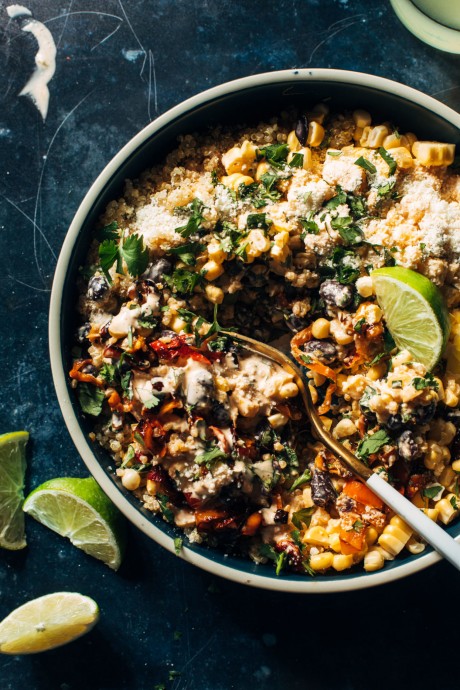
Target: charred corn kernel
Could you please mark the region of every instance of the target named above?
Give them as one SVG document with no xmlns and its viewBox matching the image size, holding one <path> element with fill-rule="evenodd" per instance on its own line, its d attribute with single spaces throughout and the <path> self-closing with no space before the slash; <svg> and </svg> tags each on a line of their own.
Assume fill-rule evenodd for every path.
<svg viewBox="0 0 460 690">
<path fill-rule="evenodd" d="M 266 237 L 262 231 L 258 229 L 255 229 L 250 231 L 247 237 L 242 242 L 247 245 L 246 250 L 246 256 L 249 263 L 269 250 L 271 245 L 270 240 Z"/>
<path fill-rule="evenodd" d="M 398 168 L 403 169 L 408 169 L 414 167 L 414 161 L 408 149 L 400 146 L 401 147 L 393 148 L 391 150 L 391 155 L 395 161 Z"/>
<path fill-rule="evenodd" d="M 309 384 L 309 390 L 312 398 L 313 404 L 316 404 L 318 401 L 318 394 L 315 387 L 311 384 Z"/>
<path fill-rule="evenodd" d="M 363 297 L 369 297 L 374 294 L 373 282 L 370 276 L 363 276 L 356 281 L 356 288 L 359 295 Z"/>
<path fill-rule="evenodd" d="M 216 261 L 211 259 L 211 260 L 207 261 L 202 268 L 203 273 L 206 280 L 211 281 L 217 279 L 225 271 L 221 263 L 217 263 Z"/>
<path fill-rule="evenodd" d="M 240 147 L 234 147 L 222 155 L 222 163 L 228 174 L 230 175 L 234 173 L 247 173 L 256 157 L 257 149 L 255 145 L 251 142 L 246 140 Z"/>
<path fill-rule="evenodd" d="M 445 397 L 444 401 L 447 406 L 450 407 L 455 407 L 457 406 L 459 402 L 459 398 L 451 389 L 447 388 L 445 391 Z"/>
<path fill-rule="evenodd" d="M 328 551 L 319 554 L 315 554 L 310 556 L 309 564 L 312 569 L 316 571 L 320 571 L 325 570 L 331 567 L 333 562 L 334 554 Z"/>
<path fill-rule="evenodd" d="M 331 332 L 336 342 L 340 345 L 346 345 L 352 343 L 355 337 L 351 334 L 348 334 L 344 329 L 335 325 L 331 324 Z"/>
<path fill-rule="evenodd" d="M 323 318 L 318 318 L 320 319 L 315 320 L 312 325 L 311 330 L 312 334 L 315 339 L 321 339 L 328 338 L 330 333 L 330 323 L 327 319 Z"/>
<path fill-rule="evenodd" d="M 410 132 L 409 132 L 404 134 L 404 136 L 408 143 L 409 150 L 412 150 L 412 147 L 414 143 L 419 139 L 417 137 L 414 133 Z"/>
<path fill-rule="evenodd" d="M 139 487 L 140 483 L 140 477 L 139 473 L 135 470 L 131 469 L 126 469 L 123 474 L 121 482 L 124 487 L 130 491 L 134 491 Z"/>
<path fill-rule="evenodd" d="M 334 554 L 333 558 L 332 567 L 337 571 L 342 571 L 349 568 L 353 566 L 353 556 L 351 555 L 338 554 Z"/>
<path fill-rule="evenodd" d="M 340 554 L 341 553 L 341 549 L 340 536 L 338 532 L 337 533 L 333 533 L 329 535 L 329 547 L 333 549 L 333 551 Z"/>
<path fill-rule="evenodd" d="M 358 431 L 355 425 L 351 419 L 345 418 L 339 421 L 333 430 L 333 436 L 338 439 L 345 438 L 354 435 Z"/>
<path fill-rule="evenodd" d="M 423 552 L 426 548 L 425 544 L 419 541 L 413 537 L 411 537 L 408 541 L 406 545 L 407 550 L 411 553 L 411 554 L 416 555 Z"/>
<path fill-rule="evenodd" d="M 230 387 L 228 381 L 223 377 L 219 375 L 216 375 L 215 379 L 215 383 L 216 387 L 219 391 L 226 392 L 230 389 Z"/>
<path fill-rule="evenodd" d="M 325 131 L 321 124 L 317 122 L 313 121 L 309 123 L 309 127 L 307 139 L 307 144 L 310 146 L 316 147 L 320 145 L 324 139 Z"/>
<path fill-rule="evenodd" d="M 372 381 L 376 381 L 384 377 L 387 371 L 387 366 L 385 362 L 380 362 L 370 367 L 367 373 L 367 377 Z"/>
<path fill-rule="evenodd" d="M 291 152 L 296 152 L 300 150 L 301 149 L 301 145 L 296 135 L 294 130 L 288 134 L 287 140 L 287 144 Z"/>
<path fill-rule="evenodd" d="M 221 177 L 221 183 L 234 191 L 238 191 L 238 188 L 243 184 L 247 186 L 253 183 L 253 178 L 249 176 L 245 175 L 241 173 L 233 173 L 232 175 Z"/>
<path fill-rule="evenodd" d="M 412 146 L 412 152 L 418 162 L 426 166 L 445 166 L 450 165 L 453 163 L 455 155 L 455 145 L 445 143 L 429 141 L 416 141 Z"/>
<path fill-rule="evenodd" d="M 389 133 L 389 129 L 384 125 L 379 125 L 374 127 L 370 128 L 367 139 L 366 146 L 369 148 L 378 148 L 382 146 L 385 139 Z"/>
<path fill-rule="evenodd" d="M 330 431 L 332 424 L 332 419 L 326 416 L 320 416 L 320 419 L 323 427 L 328 431 Z"/>
<path fill-rule="evenodd" d="M 385 138 L 383 142 L 383 147 L 388 150 L 388 149 L 392 149 L 397 148 L 401 146 L 400 141 L 401 137 L 396 134 L 393 132 L 388 135 Z"/>
<path fill-rule="evenodd" d="M 326 531 L 325 528 L 317 525 L 306 530 L 302 540 L 305 543 L 317 546 L 322 546 L 327 547 L 329 544 L 329 536 Z"/>
<path fill-rule="evenodd" d="M 283 427 L 289 420 L 289 418 L 285 415 L 281 413 L 276 413 L 274 414 L 269 416 L 267 419 L 271 427 L 277 429 Z"/>
<path fill-rule="evenodd" d="M 365 537 L 367 546 L 371 546 L 376 543 L 377 540 L 379 535 L 377 531 L 374 527 L 370 526 L 367 531 Z"/>
<path fill-rule="evenodd" d="M 216 286 L 212 285 L 206 285 L 205 290 L 206 296 L 209 301 L 214 304 L 222 304 L 224 297 L 224 293 L 222 289 Z"/>
<path fill-rule="evenodd" d="M 362 129 L 368 126 L 370 126 L 371 122 L 371 117 L 370 113 L 366 111 L 361 109 L 356 109 L 358 110 L 353 111 L 352 117 L 356 126 L 357 127 Z"/>
<path fill-rule="evenodd" d="M 380 569 L 384 566 L 384 560 L 383 556 L 381 552 L 378 548 L 372 548 L 365 554 L 364 559 L 364 570 L 367 572 L 372 572 L 376 571 Z"/>
<path fill-rule="evenodd" d="M 213 260 L 217 263 L 221 263 L 227 258 L 225 253 L 219 244 L 212 242 L 208 245 L 207 250 L 209 258 Z"/>
<path fill-rule="evenodd" d="M 395 515 L 390 521 L 390 523 L 385 527 L 383 532 L 380 536 L 378 542 L 380 546 L 381 546 L 391 554 L 395 556 L 402 550 L 412 534 L 411 528 L 398 516 Z"/>
<path fill-rule="evenodd" d="M 451 466 L 455 473 L 460 473 L 460 459 L 458 459 L 454 461 Z"/>
<path fill-rule="evenodd" d="M 433 440 L 427 440 L 427 450 L 424 457 L 424 464 L 426 468 L 432 470 L 443 460 L 443 452 L 441 446 Z"/>
<path fill-rule="evenodd" d="M 448 493 L 447 496 L 436 502 L 436 509 L 438 510 L 439 518 L 443 524 L 447 525 L 459 514 L 460 510 L 460 498 L 456 496 L 452 493 Z"/>
<path fill-rule="evenodd" d="M 169 326 L 175 333 L 179 333 L 185 329 L 187 325 L 185 321 L 178 316 L 177 316 L 173 318 L 174 319 L 170 322 Z"/>
<path fill-rule="evenodd" d="M 260 181 L 263 175 L 267 173 L 270 169 L 270 165 L 266 162 L 262 162 L 258 164 L 255 176 L 256 181 Z"/>
</svg>

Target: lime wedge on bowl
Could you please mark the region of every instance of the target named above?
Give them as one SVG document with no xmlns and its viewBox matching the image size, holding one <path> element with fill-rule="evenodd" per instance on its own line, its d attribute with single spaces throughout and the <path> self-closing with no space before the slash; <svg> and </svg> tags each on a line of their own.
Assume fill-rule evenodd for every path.
<svg viewBox="0 0 460 690">
<path fill-rule="evenodd" d="M 99 609 L 95 601 L 88 597 L 78 593 L 64 592 L 58 592 L 43 596 L 28 602 L 11 612 L 0 624 L 0 652 L 7 654 L 28 654 L 50 650 L 74 640 L 89 631 L 95 624 L 99 617 Z"/>
<path fill-rule="evenodd" d="M 27 431 L 19 431 L 0 435 L 0 547 L 12 550 L 18 550 L 24 548 L 26 544 L 22 506 L 24 499 L 24 481 L 26 466 L 25 450 L 29 435 Z"/>
<path fill-rule="evenodd" d="M 72 478 L 56 478 L 43 483 L 28 496 L 24 504 L 24 511 L 49 528 L 62 536 L 68 537 L 72 544 L 94 557 L 100 560 L 116 571 L 121 564 L 125 543 L 125 522 L 123 516 L 108 498 L 93 478 L 80 479 Z"/>
<path fill-rule="evenodd" d="M 441 292 L 429 279 L 415 271 L 400 267 L 388 267 L 372 271 L 371 276 L 378 303 L 382 310 L 389 330 L 398 348 L 408 350 L 413 356 L 415 360 L 423 364 L 430 371 L 441 357 L 447 343 L 450 331 L 450 317 Z"/>
</svg>

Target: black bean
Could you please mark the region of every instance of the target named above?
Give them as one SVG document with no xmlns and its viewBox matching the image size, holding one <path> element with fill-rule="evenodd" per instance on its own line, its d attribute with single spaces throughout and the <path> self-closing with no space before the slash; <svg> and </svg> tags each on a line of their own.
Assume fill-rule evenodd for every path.
<svg viewBox="0 0 460 690">
<path fill-rule="evenodd" d="M 164 276 L 169 274 L 173 271 L 173 266 L 171 262 L 164 258 L 160 258 L 148 266 L 144 274 L 145 278 L 149 279 L 155 283 L 161 282 Z"/>
<path fill-rule="evenodd" d="M 82 366 L 81 372 L 85 374 L 89 374 L 93 376 L 97 376 L 98 375 L 98 371 L 96 367 L 92 364 L 88 364 L 83 367 Z"/>
<path fill-rule="evenodd" d="M 288 520 L 288 512 L 284 510 L 280 509 L 278 509 L 275 514 L 274 517 L 274 522 L 278 524 L 287 524 Z"/>
<path fill-rule="evenodd" d="M 91 324 L 88 322 L 78 328 L 76 337 L 77 341 L 81 344 L 83 344 L 91 328 Z"/>
<path fill-rule="evenodd" d="M 391 430 L 398 430 L 404 427 L 405 425 L 402 418 L 401 414 L 390 414 L 388 419 L 382 424 Z"/>
<path fill-rule="evenodd" d="M 315 504 L 316 505 L 324 508 L 327 504 L 334 501 L 336 497 L 336 493 L 329 473 L 315 468 L 313 472 L 311 483 L 311 493 L 312 499 Z"/>
<path fill-rule="evenodd" d="M 325 280 L 321 285 L 319 291 L 320 296 L 328 305 L 343 308 L 351 303 L 353 296 L 353 288 L 349 285 L 343 285 L 335 280 Z"/>
<path fill-rule="evenodd" d="M 416 408 L 415 413 L 416 423 L 421 424 L 426 424 L 431 421 L 435 413 L 436 409 L 436 404 L 437 403 L 433 402 L 426 406 L 420 406 Z"/>
<path fill-rule="evenodd" d="M 291 331 L 296 333 L 307 327 L 308 321 L 299 317 L 295 316 L 294 314 L 290 314 L 286 319 L 286 324 Z"/>
<path fill-rule="evenodd" d="M 317 340 L 313 339 L 304 344 L 303 351 L 321 361 L 330 363 L 337 358 L 337 349 L 334 344 L 326 340 Z"/>
<path fill-rule="evenodd" d="M 108 328 L 110 324 L 110 320 L 100 328 L 100 337 L 102 341 L 105 341 L 109 339 L 110 335 Z"/>
<path fill-rule="evenodd" d="M 407 461 L 411 461 L 415 459 L 420 455 L 420 451 L 417 443 L 414 436 L 413 432 L 410 430 L 404 430 L 398 439 L 398 448 L 399 456 L 403 459 Z"/>
<path fill-rule="evenodd" d="M 295 129 L 295 133 L 298 140 L 301 145 L 305 147 L 307 140 L 309 124 L 308 123 L 308 119 L 306 115 L 302 115 L 297 122 Z"/>
<path fill-rule="evenodd" d="M 88 299 L 97 301 L 102 299 L 107 291 L 109 287 L 107 281 L 104 276 L 96 275 L 90 278 L 88 285 L 87 294 Z"/>
<path fill-rule="evenodd" d="M 209 414 L 210 422 L 212 425 L 216 425 L 220 427 L 228 427 L 232 425 L 231 418 L 229 412 L 222 403 L 221 403 L 213 399 L 211 410 Z"/>
</svg>

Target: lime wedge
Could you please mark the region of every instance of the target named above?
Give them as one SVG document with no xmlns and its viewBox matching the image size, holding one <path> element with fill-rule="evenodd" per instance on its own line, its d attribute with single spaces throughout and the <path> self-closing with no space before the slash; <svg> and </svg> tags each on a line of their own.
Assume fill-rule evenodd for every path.
<svg viewBox="0 0 460 690">
<path fill-rule="evenodd" d="M 79 593 L 63 592 L 56 592 L 30 601 L 19 607 L 9 614 L 0 624 L 0 652 L 6 654 L 29 654 L 49 650 L 67 643 L 76 639 L 90 630 L 95 624 L 99 617 L 99 610 L 97 604 L 90 598 Z"/>
<path fill-rule="evenodd" d="M 24 504 L 24 511 L 49 528 L 62 536 L 68 537 L 73 544 L 95 558 L 101 560 L 111 568 L 117 570 L 121 563 L 125 542 L 125 520 L 119 511 L 107 497 L 93 478 L 80 479 L 70 478 L 58 478 L 47 481 L 34 490 L 27 498 Z"/>
<path fill-rule="evenodd" d="M 429 279 L 415 271 L 400 267 L 388 267 L 372 271 L 371 276 L 378 302 L 382 310 L 389 330 L 398 348 L 408 350 L 418 362 L 422 363 L 428 370 L 432 369 L 440 359 L 447 343 L 450 330 L 450 321 L 449 314 L 440 290 Z"/>
<path fill-rule="evenodd" d="M 24 548 L 26 544 L 22 506 L 24 499 L 24 481 L 26 466 L 25 450 L 29 435 L 26 431 L 6 433 L 0 436 L 0 547 L 12 550 L 16 550 Z"/>
</svg>

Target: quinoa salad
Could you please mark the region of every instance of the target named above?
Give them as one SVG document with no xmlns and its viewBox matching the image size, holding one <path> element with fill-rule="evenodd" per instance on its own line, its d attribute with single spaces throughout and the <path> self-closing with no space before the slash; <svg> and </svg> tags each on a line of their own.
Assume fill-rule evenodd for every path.
<svg viewBox="0 0 460 690">
<path fill-rule="evenodd" d="M 424 140 L 363 110 L 333 114 L 322 102 L 303 111 L 284 112 L 255 126 L 221 127 L 205 133 L 183 136 L 165 161 L 126 183 L 123 197 L 109 203 L 96 229 L 79 280 L 79 325 L 70 377 L 83 412 L 95 422 L 90 437 L 109 451 L 122 486 L 136 495 L 143 506 L 176 527 L 176 551 L 187 541 L 225 550 L 277 568 L 310 576 L 358 568 L 374 572 L 402 553 L 421 554 L 426 544 L 312 435 L 294 377 L 274 362 L 244 348 L 238 333 L 290 350 L 301 366 L 323 425 L 349 449 L 433 519 L 446 526 L 460 514 L 460 185 L 454 145 Z M 375 296 L 372 271 L 392 265 L 417 270 L 440 288 L 450 313 L 451 335 L 442 359 L 431 372 L 408 351 L 397 349 Z"/>
</svg>

